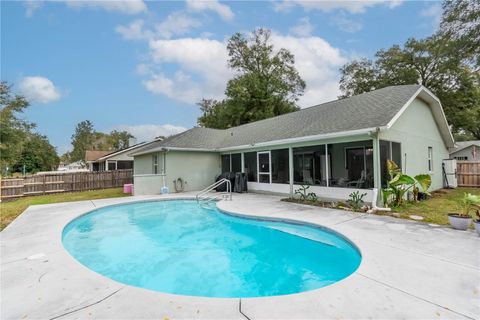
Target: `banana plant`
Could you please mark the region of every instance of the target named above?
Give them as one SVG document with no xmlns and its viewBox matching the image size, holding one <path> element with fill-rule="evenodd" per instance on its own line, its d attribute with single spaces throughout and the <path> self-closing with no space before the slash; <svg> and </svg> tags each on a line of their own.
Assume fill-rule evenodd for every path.
<svg viewBox="0 0 480 320">
<path fill-rule="evenodd" d="M 387 168 L 390 179 L 387 183 L 387 187 L 382 190 L 382 194 L 384 205 L 389 206 L 389 205 L 400 206 L 404 201 L 406 193 L 411 189 L 414 195 L 414 199 L 417 200 L 418 193 L 421 188 L 424 193 L 429 194 L 428 190 L 431 185 L 431 176 L 427 174 L 420 174 L 413 177 L 402 173 L 401 170 L 395 162 L 391 160 L 387 160 Z"/>
</svg>

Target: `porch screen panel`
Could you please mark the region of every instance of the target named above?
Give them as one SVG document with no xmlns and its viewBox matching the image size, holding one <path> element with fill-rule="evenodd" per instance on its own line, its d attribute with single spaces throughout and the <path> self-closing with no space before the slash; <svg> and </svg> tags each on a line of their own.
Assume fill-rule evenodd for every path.
<svg viewBox="0 0 480 320">
<path fill-rule="evenodd" d="M 392 142 L 391 144 L 392 148 L 392 159 L 400 168 L 402 167 L 401 148 L 401 144 L 396 142 Z"/>
<path fill-rule="evenodd" d="M 235 154 L 232 154 L 231 157 L 231 171 L 236 173 L 237 172 L 241 172 L 241 154 L 239 153 Z"/>
<path fill-rule="evenodd" d="M 330 161 L 331 174 L 329 177 L 329 186 L 342 188 L 365 189 L 373 188 L 373 145 L 371 140 L 363 140 L 365 141 L 360 141 L 344 143 L 330 144 L 328 146 L 328 153 Z"/>
<path fill-rule="evenodd" d="M 293 148 L 293 157 L 294 179 L 294 184 L 326 186 L 326 164 L 327 158 L 325 154 L 325 145 L 318 145 L 309 147 Z"/>
<path fill-rule="evenodd" d="M 123 161 L 117 161 L 117 170 L 133 169 L 133 161 L 125 160 L 121 160 Z"/>
<path fill-rule="evenodd" d="M 392 160 L 396 163 L 399 168 L 402 168 L 402 164 L 401 145 L 400 143 L 389 141 L 381 140 L 379 141 L 380 147 L 380 163 L 381 181 L 382 187 L 386 187 L 387 182 L 390 178 L 388 173 L 387 164 L 387 160 Z"/>
<path fill-rule="evenodd" d="M 257 156 L 256 152 L 251 152 L 247 153 L 244 153 L 244 160 L 245 172 L 247 176 L 247 180 L 251 182 L 257 182 Z"/>
<path fill-rule="evenodd" d="M 221 165 L 222 173 L 225 172 L 229 172 L 231 171 L 230 166 L 230 155 L 222 155 L 221 158 Z"/>
<path fill-rule="evenodd" d="M 289 153 L 288 149 L 282 149 L 278 150 L 271 150 L 272 174 L 272 183 L 288 183 L 289 177 Z"/>
</svg>

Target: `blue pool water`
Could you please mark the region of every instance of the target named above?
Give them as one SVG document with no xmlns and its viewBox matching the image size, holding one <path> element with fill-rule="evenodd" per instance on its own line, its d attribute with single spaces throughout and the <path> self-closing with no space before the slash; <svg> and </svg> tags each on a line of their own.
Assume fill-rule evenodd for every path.
<svg viewBox="0 0 480 320">
<path fill-rule="evenodd" d="M 254 297 L 290 294 L 319 288 L 341 280 L 355 271 L 360 263 L 361 257 L 357 249 L 343 237 L 319 228 L 279 222 L 260 221 L 229 216 L 217 210 L 210 210 L 199 207 L 195 201 L 187 200 L 162 201 L 135 203 L 102 208 L 74 220 L 66 226 L 63 235 L 63 243 L 68 252 L 85 266 L 105 276 L 122 283 L 172 294 L 215 297 Z"/>
</svg>

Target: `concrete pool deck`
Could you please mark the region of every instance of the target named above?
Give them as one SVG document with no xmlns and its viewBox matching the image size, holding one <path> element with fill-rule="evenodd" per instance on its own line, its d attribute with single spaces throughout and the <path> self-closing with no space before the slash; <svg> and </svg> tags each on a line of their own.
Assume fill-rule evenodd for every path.
<svg viewBox="0 0 480 320">
<path fill-rule="evenodd" d="M 75 217 L 99 207 L 135 201 L 169 199 L 193 195 L 185 193 L 177 195 L 132 197 L 31 206 L 1 233 L 1 319 L 198 319 L 361 319 L 414 319 L 480 319 L 480 238 L 472 231 L 463 232 L 444 227 L 386 217 L 280 202 L 280 197 L 256 194 L 234 194 L 233 201 L 218 202 L 219 209 L 235 214 L 264 218 L 306 222 L 325 226 L 343 234 L 358 246 L 362 254 L 362 262 L 358 270 L 349 277 L 330 286 L 307 292 L 283 296 L 256 298 L 208 298 L 171 295 L 134 287 L 113 281 L 83 266 L 67 253 L 60 240 L 64 226 Z"/>
</svg>

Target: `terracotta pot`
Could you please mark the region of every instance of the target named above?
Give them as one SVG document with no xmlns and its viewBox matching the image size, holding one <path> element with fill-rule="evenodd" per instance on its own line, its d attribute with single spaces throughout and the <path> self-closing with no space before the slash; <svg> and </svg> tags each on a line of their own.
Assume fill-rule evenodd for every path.
<svg viewBox="0 0 480 320">
<path fill-rule="evenodd" d="M 453 228 L 459 230 L 467 230 L 471 223 L 472 218 L 468 216 L 464 216 L 454 213 L 449 213 L 448 216 L 449 221 Z"/>
</svg>

